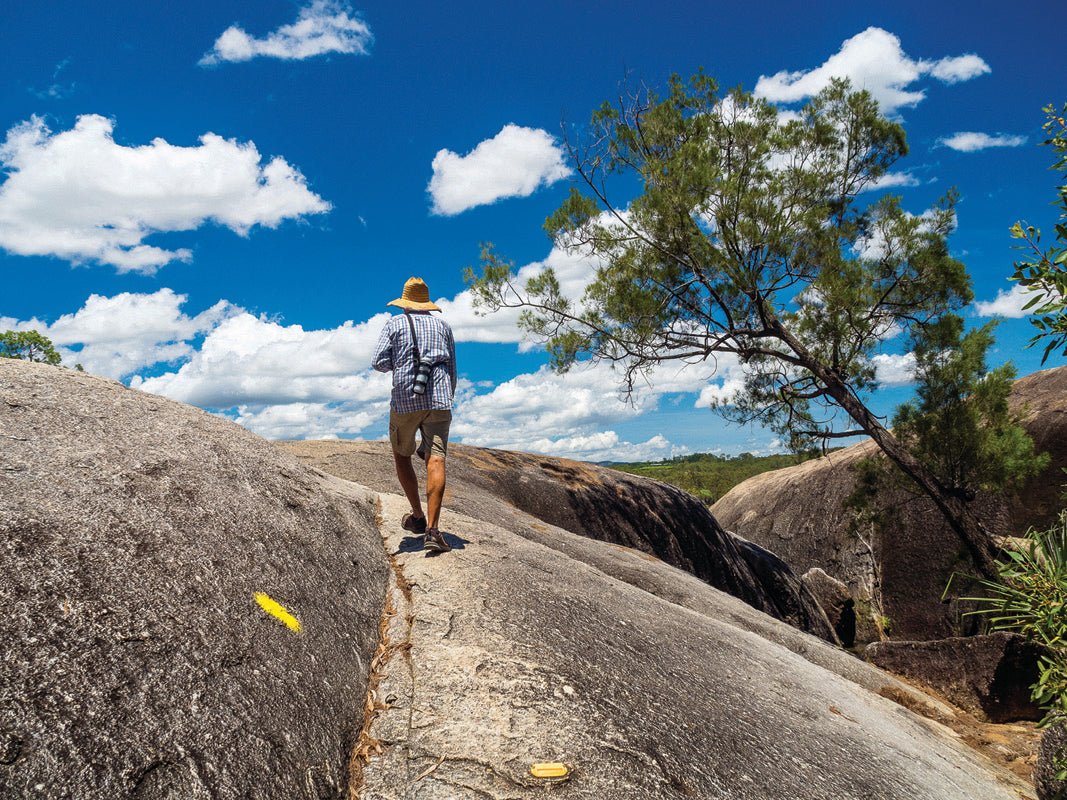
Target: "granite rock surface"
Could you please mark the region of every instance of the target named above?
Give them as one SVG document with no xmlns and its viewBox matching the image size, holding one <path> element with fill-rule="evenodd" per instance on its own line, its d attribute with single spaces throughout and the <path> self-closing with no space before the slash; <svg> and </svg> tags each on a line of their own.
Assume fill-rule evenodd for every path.
<svg viewBox="0 0 1067 800">
<path fill-rule="evenodd" d="M 1042 719 L 1043 712 L 1031 699 L 1031 686 L 1039 679 L 1038 663 L 1044 649 L 1016 633 L 998 632 L 992 634 L 919 642 L 897 641 L 876 642 L 867 646 L 863 655 L 873 664 L 935 690 L 960 707 L 982 718 L 995 722 Z"/>
<path fill-rule="evenodd" d="M 890 700 L 894 679 L 820 640 L 800 632 L 666 564 L 682 589 L 681 605 L 650 593 L 581 558 L 584 552 L 613 548 L 551 527 L 546 533 L 566 543 L 558 549 L 534 542 L 499 525 L 450 512 L 445 527 L 453 551 L 431 556 L 398 525 L 407 503 L 399 496 L 382 494 L 382 532 L 394 564 L 383 672 L 374 692 L 382 706 L 369 731 L 382 750 L 363 767 L 363 800 L 452 800 L 540 798 L 759 800 L 1012 800 L 1033 795 L 1025 785 L 969 749 L 952 732 Z M 545 762 L 565 763 L 571 772 L 567 781 L 553 785 L 531 776 L 530 765 Z M 649 562 L 640 552 L 617 548 L 618 571 L 642 571 Z M 758 631 L 761 626 L 804 642 L 791 648 Z"/>
<path fill-rule="evenodd" d="M 547 525 L 603 542 L 632 548 L 687 572 L 766 613 L 834 643 L 837 639 L 818 602 L 785 562 L 762 547 L 726 532 L 700 501 L 673 486 L 591 464 L 530 454 L 449 444 L 445 505 L 472 517 L 496 522 L 525 537 L 553 548 L 556 540 L 543 534 Z M 280 446 L 310 465 L 385 493 L 398 491 L 389 443 L 344 441 L 280 442 Z"/>
<path fill-rule="evenodd" d="M 251 433 L 221 418 L 99 378 L 45 365 L 0 359 L 0 655 L 0 798 L 103 798 L 345 798 L 351 750 L 361 727 L 370 657 L 376 647 L 388 567 L 374 519 L 374 494 L 312 471 Z M 263 611 L 253 597 L 259 591 L 281 604 L 302 626 L 298 633 Z"/>
</svg>

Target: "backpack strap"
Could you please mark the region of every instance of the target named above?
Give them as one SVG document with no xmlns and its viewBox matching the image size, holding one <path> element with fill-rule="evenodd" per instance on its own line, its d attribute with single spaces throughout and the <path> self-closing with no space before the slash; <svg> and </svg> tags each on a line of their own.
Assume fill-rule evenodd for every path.
<svg viewBox="0 0 1067 800">
<path fill-rule="evenodd" d="M 406 310 L 404 314 L 408 321 L 414 348 L 414 363 L 416 374 L 417 374 L 421 358 L 417 340 L 415 327 L 411 316 Z"/>
</svg>

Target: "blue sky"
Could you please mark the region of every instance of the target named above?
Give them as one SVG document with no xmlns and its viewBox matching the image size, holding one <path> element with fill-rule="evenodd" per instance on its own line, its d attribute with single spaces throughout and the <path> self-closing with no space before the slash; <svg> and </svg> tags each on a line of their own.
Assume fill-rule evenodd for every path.
<svg viewBox="0 0 1067 800">
<path fill-rule="evenodd" d="M 726 88 L 740 84 L 788 107 L 831 74 L 846 74 L 874 91 L 905 124 L 912 153 L 895 169 L 906 208 L 918 215 L 952 185 L 962 193 L 952 250 L 968 264 L 980 302 L 1007 292 L 1013 254 L 1007 228 L 1018 218 L 1051 230 L 1054 177 L 1041 142 L 1042 105 L 1067 101 L 1061 41 L 1067 13 L 1059 4 L 902 3 L 879 9 L 853 3 L 670 4 L 365 3 L 264 1 L 252 3 L 87 3 L 9 4 L 0 34 L 5 55 L 0 81 L 0 272 L 0 328 L 40 328 L 91 371 L 226 414 L 267 437 L 380 437 L 385 431 L 389 385 L 365 368 L 386 307 L 410 274 L 423 276 L 456 328 L 462 377 L 453 439 L 593 459 L 657 458 L 685 451 L 765 451 L 774 445 L 768 431 L 729 427 L 698 402 L 729 390 L 730 369 L 660 373 L 631 405 L 619 400 L 615 376 L 601 369 L 553 377 L 538 349 L 521 347 L 510 319 L 478 320 L 465 303 L 462 267 L 476 263 L 480 242 L 491 241 L 519 266 L 547 261 L 578 280 L 584 265 L 552 249 L 540 226 L 573 184 L 560 149 L 561 123 L 578 130 L 597 104 L 616 95 L 625 76 L 655 84 L 702 66 Z M 1021 375 L 1039 368 L 1039 352 L 1022 348 L 1031 328 L 1011 297 L 970 310 L 972 323 L 1004 311 L 994 359 L 1014 361 Z M 900 352 L 891 349 L 876 405 L 885 412 L 909 394 Z"/>
</svg>

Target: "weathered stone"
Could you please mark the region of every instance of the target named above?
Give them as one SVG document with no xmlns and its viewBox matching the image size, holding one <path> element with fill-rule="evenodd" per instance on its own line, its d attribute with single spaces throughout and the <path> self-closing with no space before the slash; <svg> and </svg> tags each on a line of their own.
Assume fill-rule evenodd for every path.
<svg viewBox="0 0 1067 800">
<path fill-rule="evenodd" d="M 312 471 L 236 425 L 194 409 L 77 372 L 0 358 L 0 710 L 0 796 L 7 798 L 338 798 L 346 796 L 350 750 L 362 723 L 369 659 L 375 648 L 388 568 L 374 520 L 374 495 Z M 252 593 L 265 592 L 297 616 L 303 628 L 296 634 L 257 607 Z"/>
<path fill-rule="evenodd" d="M 845 503 L 857 486 L 856 463 L 878 451 L 872 442 L 864 442 L 801 465 L 758 475 L 733 488 L 712 507 L 712 513 L 724 527 L 776 553 L 799 574 L 817 566 L 847 585 L 857 609 L 857 641 L 875 641 L 887 630 L 893 638 L 921 640 L 942 638 L 973 632 L 957 604 L 939 600 L 952 574 L 973 572 L 968 551 L 925 496 L 899 489 L 886 491 L 875 500 L 886 521 L 879 525 L 862 524 Z M 994 536 L 1018 535 L 1032 525 L 1042 527 L 1053 523 L 1061 506 L 1060 468 L 1067 467 L 1067 366 L 1035 373 L 1016 382 L 1011 397 L 1012 407 L 1020 412 L 1038 450 L 1051 453 L 1050 468 L 1007 495 L 978 494 L 974 508 Z"/>
<path fill-rule="evenodd" d="M 545 524 L 555 548 L 536 543 L 501 526 L 446 510 L 445 529 L 456 550 L 431 558 L 398 525 L 407 503 L 399 496 L 382 495 L 382 530 L 397 569 L 386 661 L 378 696 L 391 699 L 370 728 L 384 750 L 364 768 L 363 800 L 484 800 L 557 797 L 587 800 L 671 800 L 688 797 L 709 800 L 870 800 L 1012 800 L 1029 795 L 1022 782 L 986 762 L 943 728 L 861 686 L 867 683 L 889 696 L 891 678 L 834 647 L 771 618 L 687 574 L 638 552 L 578 536 Z M 605 573 L 611 563 L 616 574 L 650 574 L 677 586 L 682 607 Z M 528 774 L 530 764 L 558 760 L 572 766 L 571 780 L 559 786 L 544 786 Z M 762 628 L 806 643 L 810 659 L 752 631 Z M 857 680 L 843 678 L 833 670 L 837 662 Z"/>
<path fill-rule="evenodd" d="M 1057 780 L 1056 776 L 1059 771 L 1067 766 L 1067 721 L 1061 720 L 1050 725 L 1042 735 L 1037 764 L 1034 771 L 1035 786 L 1040 800 L 1062 800 L 1067 794 L 1067 781 Z"/>
<path fill-rule="evenodd" d="M 876 669 L 643 552 L 571 533 L 483 493 L 487 522 L 446 509 L 445 526 L 456 550 L 430 559 L 398 526 L 405 501 L 389 494 L 380 498 L 359 486 L 303 468 L 252 435 L 223 420 L 101 380 L 42 366 L 0 363 L 0 642 L 0 797 L 264 798 L 330 798 L 344 795 L 349 756 L 364 710 L 368 658 L 383 622 L 387 635 L 377 662 L 371 732 L 384 746 L 353 790 L 369 800 L 497 798 L 727 798 L 1008 800 L 1030 796 L 1024 786 L 908 707 L 950 723 L 954 711 Z M 547 788 L 528 776 L 530 762 L 562 759 L 575 767 L 570 782 Z M 297 635 L 252 604 L 253 591 L 266 591 L 298 616 L 303 630 Z M 381 535 L 393 554 L 393 571 L 387 568 Z"/>
<path fill-rule="evenodd" d="M 845 648 L 850 647 L 855 643 L 856 625 L 854 603 L 846 585 L 829 575 L 821 569 L 816 567 L 809 570 L 801 576 L 801 580 L 816 598 Z"/>
<path fill-rule="evenodd" d="M 632 547 L 686 571 L 773 616 L 832 642 L 837 639 L 819 604 L 788 566 L 773 554 L 724 530 L 701 502 L 673 486 L 585 463 L 528 454 L 450 444 L 446 506 L 476 518 L 498 521 L 519 534 L 552 546 L 543 535 L 544 523 L 601 541 Z M 390 446 L 383 442 L 303 441 L 278 444 L 309 464 L 379 491 L 395 492 L 397 485 Z"/>
<path fill-rule="evenodd" d="M 873 664 L 931 688 L 966 710 L 994 722 L 1041 719 L 1043 711 L 1030 699 L 1031 687 L 1038 677 L 1038 660 L 1043 650 L 1018 634 L 999 632 L 994 634 L 919 642 L 897 641 L 871 643 L 863 654 Z"/>
</svg>

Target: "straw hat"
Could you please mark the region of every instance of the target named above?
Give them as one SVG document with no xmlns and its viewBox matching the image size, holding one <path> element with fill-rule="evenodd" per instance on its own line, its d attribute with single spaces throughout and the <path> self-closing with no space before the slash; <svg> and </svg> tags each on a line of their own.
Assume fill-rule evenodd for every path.
<svg viewBox="0 0 1067 800">
<path fill-rule="evenodd" d="M 402 296 L 397 299 L 390 301 L 387 305 L 414 310 L 441 311 L 439 307 L 430 300 L 428 287 L 422 279 L 417 277 L 411 277 L 405 283 Z"/>
</svg>

